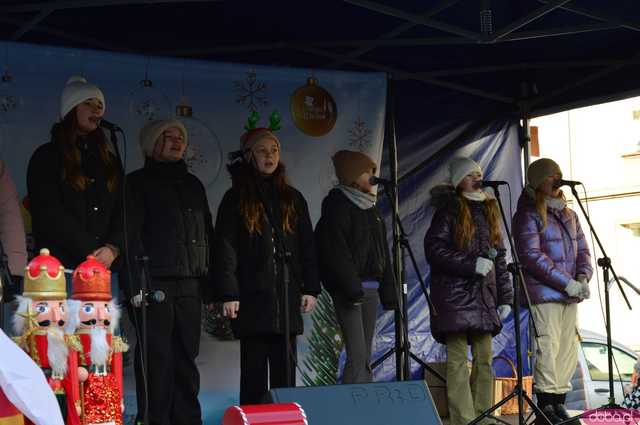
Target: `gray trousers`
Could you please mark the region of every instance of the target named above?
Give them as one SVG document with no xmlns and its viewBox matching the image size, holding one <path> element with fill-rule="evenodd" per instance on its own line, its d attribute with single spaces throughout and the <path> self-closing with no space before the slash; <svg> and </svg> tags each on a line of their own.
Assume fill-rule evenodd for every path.
<svg viewBox="0 0 640 425">
<path fill-rule="evenodd" d="M 377 289 L 364 288 L 365 295 L 363 303 L 359 305 L 353 305 L 338 293 L 333 298 L 338 322 L 342 332 L 346 353 L 346 361 L 342 380 L 343 384 L 367 383 L 372 381 L 372 374 L 370 363 L 372 344 L 375 328 L 379 297 Z"/>
</svg>

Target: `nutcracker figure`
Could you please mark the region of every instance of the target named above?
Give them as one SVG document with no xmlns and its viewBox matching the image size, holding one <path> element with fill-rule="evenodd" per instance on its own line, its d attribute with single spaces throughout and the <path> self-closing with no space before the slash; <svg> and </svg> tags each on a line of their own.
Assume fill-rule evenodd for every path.
<svg viewBox="0 0 640 425">
<path fill-rule="evenodd" d="M 79 365 L 87 371 L 80 374 L 81 384 L 81 395 L 83 410 L 83 423 L 89 425 L 101 424 L 122 425 L 122 415 L 124 410 L 123 395 L 123 376 L 122 353 L 128 348 L 121 338 L 113 335 L 118 325 L 120 312 L 111 294 L 111 272 L 91 255 L 75 269 L 72 279 L 72 296 L 69 302 L 70 314 L 79 322 L 75 332 L 82 346 L 82 352 L 79 358 Z"/>
<path fill-rule="evenodd" d="M 66 286 L 63 265 L 46 249 L 42 249 L 39 255 L 28 264 L 25 270 L 23 295 L 19 297 L 19 305 L 14 318 L 14 330 L 17 336 L 15 342 L 28 354 L 43 371 L 52 390 L 57 399 L 63 416 L 67 425 L 79 425 L 81 409 L 78 374 L 78 353 L 81 348 L 77 337 L 64 333 L 69 326 Z"/>
</svg>

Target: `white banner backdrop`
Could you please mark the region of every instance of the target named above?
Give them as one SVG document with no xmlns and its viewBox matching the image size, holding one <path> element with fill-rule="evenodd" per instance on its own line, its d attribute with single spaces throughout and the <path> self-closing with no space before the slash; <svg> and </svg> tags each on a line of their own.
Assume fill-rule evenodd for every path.
<svg viewBox="0 0 640 425">
<path fill-rule="evenodd" d="M 227 153 L 239 149 L 239 138 L 252 111 L 260 114 L 259 126 L 267 126 L 272 112 L 279 111 L 282 129 L 277 133 L 282 143 L 282 160 L 287 166 L 291 184 L 302 192 L 308 201 L 313 223 L 319 218 L 321 201 L 336 181 L 330 157 L 338 149 L 362 150 L 380 163 L 384 130 L 386 79 L 385 74 L 376 74 L 284 68 L 148 57 L 12 43 L 0 43 L 0 58 L 5 58 L 4 69 L 13 78 L 0 83 L 0 155 L 8 165 L 21 197 L 26 196 L 26 166 L 34 149 L 49 140 L 49 130 L 59 116 L 60 95 L 68 77 L 80 74 L 103 90 L 106 100 L 105 118 L 120 125 L 126 133 L 126 150 L 119 141 L 121 151 L 126 152 L 126 167 L 129 172 L 141 167 L 143 160 L 138 143 L 138 132 L 147 119 L 175 116 L 178 104 L 191 106 L 192 117 L 182 117 L 190 131 L 190 145 L 187 161 L 191 170 L 205 183 L 214 217 L 220 199 L 231 183 L 225 168 Z M 239 348 L 237 342 L 221 342 L 203 332 L 199 363 L 202 376 L 202 399 L 204 423 L 218 423 L 223 408 L 237 401 L 239 381 Z M 135 409 L 133 381 L 130 374 L 127 379 L 127 414 Z M 304 341 L 300 341 L 300 359 L 307 350 Z"/>
</svg>

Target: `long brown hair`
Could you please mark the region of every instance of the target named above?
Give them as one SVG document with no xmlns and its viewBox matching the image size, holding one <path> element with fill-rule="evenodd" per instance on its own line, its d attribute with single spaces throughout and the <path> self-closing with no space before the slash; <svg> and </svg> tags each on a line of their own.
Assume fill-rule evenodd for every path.
<svg viewBox="0 0 640 425">
<path fill-rule="evenodd" d="M 459 199 L 460 205 L 457 221 L 455 236 L 455 241 L 459 249 L 468 248 L 475 234 L 476 228 L 472 220 L 470 209 L 467 199 L 461 194 L 461 190 L 456 190 Z M 500 211 L 496 200 L 488 197 L 484 202 L 485 213 L 489 225 L 490 237 L 490 241 L 493 246 L 497 245 L 501 242 L 502 238 L 500 223 Z"/>
<path fill-rule="evenodd" d="M 257 181 L 261 178 L 253 166 L 243 162 L 227 166 L 232 178 L 233 187 L 239 191 L 240 201 L 240 213 L 244 220 L 245 227 L 250 234 L 262 234 L 262 225 L 264 213 L 264 208 L 258 194 Z M 282 222 L 284 233 L 293 234 L 297 223 L 297 214 L 294 203 L 294 193 L 291 187 L 287 185 L 286 169 L 284 164 L 280 162 L 271 177 L 273 180 L 280 199 L 280 205 L 282 213 Z"/>
<path fill-rule="evenodd" d="M 81 154 L 80 150 L 77 144 L 78 134 L 78 125 L 75 107 L 59 122 L 55 123 L 52 127 L 50 132 L 53 142 L 57 144 L 62 150 L 63 165 L 63 180 L 70 184 L 77 191 L 84 191 L 87 187 L 89 179 L 82 173 Z M 114 191 L 116 187 L 118 178 L 118 168 L 115 160 L 111 155 L 108 149 L 106 138 L 102 130 L 98 128 L 87 135 L 87 139 L 88 143 L 95 143 L 98 147 L 100 156 L 105 167 L 105 172 L 107 183 L 107 187 L 110 192 Z"/>
<path fill-rule="evenodd" d="M 547 203 L 546 199 L 546 195 L 539 189 L 535 189 L 535 200 L 535 207 L 541 219 L 543 226 L 540 232 L 544 232 L 547 226 L 548 222 Z M 562 191 L 560 191 L 560 197 L 566 201 L 566 197 Z"/>
<path fill-rule="evenodd" d="M 535 192 L 535 206 L 538 213 L 542 221 L 543 226 L 541 230 L 543 233 L 547 226 L 548 221 L 547 220 L 547 212 L 546 195 L 542 192 L 536 188 Z"/>
</svg>

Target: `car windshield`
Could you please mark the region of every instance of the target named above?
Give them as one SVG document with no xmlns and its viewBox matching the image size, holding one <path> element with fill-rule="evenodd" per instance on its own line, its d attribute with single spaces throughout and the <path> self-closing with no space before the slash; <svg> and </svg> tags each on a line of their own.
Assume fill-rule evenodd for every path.
<svg viewBox="0 0 640 425">
<path fill-rule="evenodd" d="M 605 344 L 589 342 L 583 342 L 582 345 L 588 370 L 592 381 L 604 381 L 608 380 L 608 363 L 607 354 L 608 350 Z M 631 381 L 634 366 L 637 360 L 636 358 L 614 347 L 613 348 L 614 365 L 613 368 L 615 380 Z"/>
</svg>

